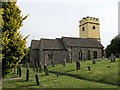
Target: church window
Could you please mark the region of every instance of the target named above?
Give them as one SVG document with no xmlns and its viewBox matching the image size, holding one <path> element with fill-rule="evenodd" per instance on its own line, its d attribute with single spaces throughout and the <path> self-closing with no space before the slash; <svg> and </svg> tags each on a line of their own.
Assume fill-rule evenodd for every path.
<svg viewBox="0 0 120 90">
<path fill-rule="evenodd" d="M 95 26 L 93 26 L 93 29 L 95 29 Z"/>
<path fill-rule="evenodd" d="M 82 31 L 85 31 L 85 29 L 86 28 L 82 27 Z"/>
<path fill-rule="evenodd" d="M 48 59 L 52 59 L 53 57 L 53 55 L 52 54 L 48 54 Z"/>
</svg>

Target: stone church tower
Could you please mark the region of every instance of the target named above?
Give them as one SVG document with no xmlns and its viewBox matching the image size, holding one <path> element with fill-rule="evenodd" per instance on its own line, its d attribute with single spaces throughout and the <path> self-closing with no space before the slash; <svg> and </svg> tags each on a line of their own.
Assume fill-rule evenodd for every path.
<svg viewBox="0 0 120 90">
<path fill-rule="evenodd" d="M 98 40 L 99 42 L 100 40 L 100 28 L 99 19 L 97 18 L 95 18 L 87 16 L 85 19 L 85 17 L 81 19 L 83 20 L 79 21 L 80 22 L 79 31 L 79 37 L 82 38 L 94 38 Z"/>
</svg>

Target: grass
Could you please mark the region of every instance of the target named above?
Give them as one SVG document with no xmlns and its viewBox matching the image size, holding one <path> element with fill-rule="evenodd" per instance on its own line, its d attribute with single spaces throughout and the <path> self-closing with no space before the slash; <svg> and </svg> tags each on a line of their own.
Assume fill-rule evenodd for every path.
<svg viewBox="0 0 120 90">
<path fill-rule="evenodd" d="M 118 85 L 118 60 L 117 58 L 117 62 L 111 63 L 106 59 L 107 60 L 103 60 L 99 62 L 98 60 L 96 63 L 97 64 L 92 64 L 92 63 L 91 61 L 81 62 L 81 68 L 80 70 L 76 70 L 75 67 L 75 62 L 67 64 L 66 68 L 63 68 L 61 64 L 60 66 L 60 64 L 55 66 L 55 68 L 52 68 L 50 65 L 49 69 L 50 71 L 54 71 L 56 72 L 58 71 L 65 74 L 75 75 L 85 80 L 100 82 L 105 83 L 116 85 Z M 89 72 L 87 68 L 89 65 L 91 68 L 91 69 Z M 107 67 L 110 66 L 110 68 Z"/>
<path fill-rule="evenodd" d="M 55 65 L 55 67 L 54 68 L 50 66 L 49 69 L 49 70 L 54 71 L 58 71 L 58 70 L 63 73 L 67 73 L 81 76 L 85 79 L 80 79 L 72 77 L 65 75 L 60 75 L 58 78 L 56 74 L 50 73 L 50 75 L 46 77 L 44 72 L 40 73 L 38 73 L 34 71 L 31 69 L 30 70 L 30 79 L 27 83 L 26 78 L 26 68 L 23 68 L 22 70 L 23 74 L 22 75 L 22 79 L 16 80 L 7 80 L 2 83 L 3 88 L 117 88 L 119 87 L 111 84 L 107 84 L 98 82 L 93 82 L 100 79 L 100 80 L 104 80 L 100 78 L 106 77 L 104 79 L 110 82 L 116 83 L 116 77 L 115 77 L 117 73 L 116 74 L 117 68 L 116 64 L 117 65 L 118 64 L 117 62 L 113 63 L 110 63 L 106 61 L 97 62 L 95 65 L 92 65 L 90 61 L 85 61 L 87 62 L 81 62 L 81 70 L 75 70 L 75 62 L 71 64 L 72 63 L 68 63 L 66 68 L 63 68 L 61 64 Z M 36 85 L 35 76 L 36 73 L 37 73 L 39 77 L 40 85 L 38 86 Z M 110 75 L 108 74 L 112 74 L 114 71 L 115 76 L 113 76 L 115 78 L 109 79 L 107 80 L 108 77 L 106 76 L 112 76 Z M 91 71 L 89 71 L 88 72 L 87 67 L 89 64 L 91 68 Z M 109 65 L 111 66 L 108 70 L 107 65 Z M 11 77 L 13 77 L 13 75 L 9 75 L 9 79 Z M 89 79 L 93 80 L 94 81 L 86 80 Z M 15 74 L 14 76 L 16 76 Z M 106 70 L 108 71 L 105 71 Z M 110 80 L 112 81 L 109 81 Z"/>
</svg>

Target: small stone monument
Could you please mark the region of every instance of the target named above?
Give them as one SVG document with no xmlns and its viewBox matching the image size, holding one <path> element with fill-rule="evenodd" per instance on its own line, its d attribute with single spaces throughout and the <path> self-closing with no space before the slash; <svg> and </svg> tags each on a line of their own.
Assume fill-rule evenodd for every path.
<svg viewBox="0 0 120 90">
<path fill-rule="evenodd" d="M 54 67 L 54 63 L 52 59 L 51 61 L 52 67 Z"/>
<path fill-rule="evenodd" d="M 21 70 L 22 65 L 20 64 L 18 65 L 18 69 L 17 73 L 19 76 L 20 78 L 22 75 L 22 68 Z"/>
<path fill-rule="evenodd" d="M 44 64 L 44 69 L 46 76 L 49 76 L 49 72 L 46 64 Z"/>
<path fill-rule="evenodd" d="M 107 67 L 108 68 L 110 68 L 109 64 Z"/>
<path fill-rule="evenodd" d="M 39 71 L 41 74 L 42 70 L 42 63 L 40 61 L 39 66 Z"/>
<path fill-rule="evenodd" d="M 59 71 L 57 71 L 57 77 L 59 77 Z"/>
<path fill-rule="evenodd" d="M 96 64 L 96 60 L 94 59 L 92 59 L 92 63 L 95 64 Z"/>
<path fill-rule="evenodd" d="M 88 68 L 89 72 L 91 69 L 89 65 Z"/>
<path fill-rule="evenodd" d="M 111 62 L 116 62 L 116 58 L 114 54 L 111 54 L 110 58 Z"/>
<path fill-rule="evenodd" d="M 29 69 L 27 69 L 26 76 L 26 81 L 29 81 Z"/>
<path fill-rule="evenodd" d="M 80 70 L 80 61 L 78 59 L 76 62 L 76 70 Z"/>
<path fill-rule="evenodd" d="M 66 59 L 64 59 L 63 66 L 64 67 L 66 67 Z"/>
<path fill-rule="evenodd" d="M 39 79 L 37 74 L 35 74 L 35 77 L 37 85 L 39 85 Z"/>
</svg>

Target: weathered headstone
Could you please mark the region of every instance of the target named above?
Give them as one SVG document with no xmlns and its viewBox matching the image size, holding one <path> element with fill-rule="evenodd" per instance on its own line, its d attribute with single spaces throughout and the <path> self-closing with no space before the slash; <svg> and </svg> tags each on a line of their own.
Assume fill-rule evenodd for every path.
<svg viewBox="0 0 120 90">
<path fill-rule="evenodd" d="M 26 81 L 29 81 L 29 69 L 27 69 L 26 76 Z"/>
<path fill-rule="evenodd" d="M 20 64 L 18 64 L 17 69 L 17 76 L 18 74 L 20 78 L 22 74 L 22 68 L 21 70 L 22 65 Z"/>
<path fill-rule="evenodd" d="M 59 77 L 59 71 L 57 71 L 57 77 Z"/>
<path fill-rule="evenodd" d="M 76 62 L 76 70 L 80 70 L 80 61 L 78 59 Z"/>
<path fill-rule="evenodd" d="M 19 70 L 19 77 L 23 76 L 22 75 L 22 70 L 20 66 L 18 70 Z"/>
<path fill-rule="evenodd" d="M 91 69 L 89 65 L 88 68 L 89 72 Z"/>
<path fill-rule="evenodd" d="M 52 59 L 51 61 L 52 67 L 54 67 L 54 63 Z"/>
<path fill-rule="evenodd" d="M 39 71 L 41 74 L 42 70 L 42 63 L 40 61 L 39 66 Z"/>
<path fill-rule="evenodd" d="M 96 60 L 94 59 L 92 59 L 92 63 L 95 64 L 96 64 Z"/>
<path fill-rule="evenodd" d="M 64 59 L 63 66 L 64 67 L 66 67 L 66 59 Z"/>
<path fill-rule="evenodd" d="M 39 62 L 37 62 L 36 65 L 36 72 L 38 72 L 39 66 Z"/>
<path fill-rule="evenodd" d="M 46 64 L 44 64 L 44 71 L 47 77 L 48 75 L 49 77 L 49 72 Z"/>
<path fill-rule="evenodd" d="M 107 67 L 108 68 L 110 68 L 109 64 Z"/>
<path fill-rule="evenodd" d="M 111 58 L 110 56 L 111 60 L 110 58 L 111 62 L 116 62 L 116 58 L 114 54 L 111 54 Z"/>
<path fill-rule="evenodd" d="M 37 74 L 35 74 L 36 82 L 38 86 L 39 84 L 39 78 Z"/>
<path fill-rule="evenodd" d="M 19 64 L 17 67 L 17 75 L 19 75 Z"/>
</svg>

